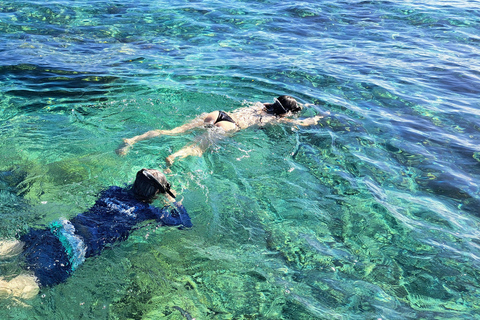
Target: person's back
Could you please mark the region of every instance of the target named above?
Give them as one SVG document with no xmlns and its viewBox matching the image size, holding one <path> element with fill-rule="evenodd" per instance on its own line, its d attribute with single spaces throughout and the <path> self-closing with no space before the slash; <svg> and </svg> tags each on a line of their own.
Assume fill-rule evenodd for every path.
<svg viewBox="0 0 480 320">
<path fill-rule="evenodd" d="M 178 205 L 174 208 L 165 207 L 160 209 L 138 199 L 130 190 L 114 186 L 101 193 L 100 197 L 93 206 L 86 212 L 78 215 L 71 220 L 72 225 L 74 226 L 77 234 L 83 238 L 87 247 L 86 257 L 99 254 L 106 244 L 122 241 L 127 239 L 131 230 L 140 222 L 147 220 L 156 220 L 162 225 L 172 226 L 181 225 L 185 227 L 191 227 L 192 225 L 187 213 L 182 205 Z"/>
</svg>

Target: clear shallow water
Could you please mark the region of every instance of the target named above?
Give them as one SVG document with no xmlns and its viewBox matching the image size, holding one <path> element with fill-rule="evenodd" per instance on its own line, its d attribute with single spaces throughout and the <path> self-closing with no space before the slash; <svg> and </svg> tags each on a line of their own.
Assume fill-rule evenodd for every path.
<svg viewBox="0 0 480 320">
<path fill-rule="evenodd" d="M 107 186 L 131 182 L 136 171 L 143 167 L 164 168 L 164 158 L 202 133 L 198 130 L 183 136 L 157 138 L 137 144 L 128 156 L 120 158 L 113 152 L 122 139 L 155 128 L 173 128 L 200 113 L 220 109 L 229 111 L 255 101 L 269 101 L 283 92 L 294 96 L 301 102 L 314 104 L 302 116 L 329 113 L 318 126 L 293 130 L 286 125 L 250 128 L 218 142 L 201 158 L 184 159 L 173 166 L 170 181 L 183 194 L 196 228 L 186 231 L 148 226 L 136 231 L 127 241 L 87 262 L 64 284 L 42 291 L 28 309 L 16 307 L 10 300 L 1 302 L 1 319 L 51 318 L 70 319 L 182 319 L 178 306 L 197 319 L 478 319 L 480 290 L 479 187 L 480 157 L 479 140 L 480 42 L 478 1 L 402 2 L 372 1 L 313 2 L 237 1 L 59 1 L 47 4 L 34 1 L 0 1 L 0 138 L 1 236 L 6 237 L 62 217 L 72 217 L 92 205 L 98 192 Z M 0 264 L 2 275 L 21 272 L 15 260 Z"/>
</svg>

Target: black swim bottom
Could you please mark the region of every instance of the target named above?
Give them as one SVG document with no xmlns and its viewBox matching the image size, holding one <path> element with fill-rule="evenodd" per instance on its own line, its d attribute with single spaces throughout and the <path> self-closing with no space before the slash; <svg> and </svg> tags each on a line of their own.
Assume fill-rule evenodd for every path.
<svg viewBox="0 0 480 320">
<path fill-rule="evenodd" d="M 218 122 L 225 121 L 230 122 L 236 125 L 235 121 L 225 112 L 223 111 L 219 111 L 219 114 L 214 124 L 217 124 Z"/>
</svg>

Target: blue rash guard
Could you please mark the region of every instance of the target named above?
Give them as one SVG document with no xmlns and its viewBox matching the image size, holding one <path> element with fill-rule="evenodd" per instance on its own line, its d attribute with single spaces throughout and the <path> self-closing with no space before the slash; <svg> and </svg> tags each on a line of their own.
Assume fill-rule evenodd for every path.
<svg viewBox="0 0 480 320">
<path fill-rule="evenodd" d="M 172 226 L 193 227 L 190 218 L 182 205 L 175 203 L 175 207 L 166 207 L 160 209 L 138 200 L 133 195 L 129 190 L 114 186 L 101 193 L 99 198 L 94 205 L 86 212 L 78 215 L 69 221 L 65 220 L 55 221 L 46 229 L 32 229 L 19 239 L 25 243 L 24 250 L 26 268 L 33 271 L 41 286 L 52 286 L 65 281 L 78 266 L 88 257 L 98 255 L 107 246 L 113 243 L 126 240 L 137 223 L 147 220 L 156 220 L 161 225 Z"/>
</svg>

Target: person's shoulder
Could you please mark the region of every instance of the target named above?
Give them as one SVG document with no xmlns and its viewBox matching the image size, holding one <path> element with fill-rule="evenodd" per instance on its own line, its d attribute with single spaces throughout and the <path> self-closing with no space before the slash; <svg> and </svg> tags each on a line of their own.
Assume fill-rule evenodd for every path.
<svg viewBox="0 0 480 320">
<path fill-rule="evenodd" d="M 118 186 L 110 186 L 105 189 L 101 191 L 99 195 L 102 196 L 106 196 L 110 195 L 121 194 L 124 192 L 124 188 L 122 188 Z"/>
<path fill-rule="evenodd" d="M 130 188 L 115 186 L 111 186 L 107 188 L 100 192 L 98 198 L 99 200 L 108 198 L 110 199 L 114 199 L 126 201 L 131 201 L 135 198 L 134 197 L 130 189 Z"/>
</svg>

